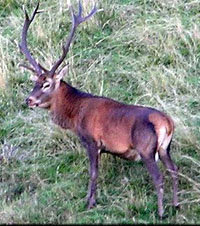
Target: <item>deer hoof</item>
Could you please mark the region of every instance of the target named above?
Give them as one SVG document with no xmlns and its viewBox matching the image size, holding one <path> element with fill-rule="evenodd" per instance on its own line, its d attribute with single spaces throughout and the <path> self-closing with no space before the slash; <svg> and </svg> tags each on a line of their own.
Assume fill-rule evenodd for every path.
<svg viewBox="0 0 200 226">
<path fill-rule="evenodd" d="M 88 209 L 94 208 L 96 205 L 96 201 L 94 200 L 89 200 L 89 202 L 87 208 Z"/>
<path fill-rule="evenodd" d="M 164 219 L 168 218 L 168 214 L 163 214 L 165 215 L 159 216 L 160 221 L 161 220 L 165 220 Z"/>
<path fill-rule="evenodd" d="M 174 208 L 177 210 L 181 209 L 180 208 L 180 204 L 176 204 L 175 206 L 174 204 Z"/>
</svg>

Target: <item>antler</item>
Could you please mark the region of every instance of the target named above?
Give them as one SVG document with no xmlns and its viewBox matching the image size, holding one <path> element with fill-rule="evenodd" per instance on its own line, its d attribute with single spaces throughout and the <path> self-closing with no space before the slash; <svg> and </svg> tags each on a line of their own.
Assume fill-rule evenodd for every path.
<svg viewBox="0 0 200 226">
<path fill-rule="evenodd" d="M 80 0 L 79 2 L 79 11 L 77 15 L 74 12 L 74 10 L 72 6 L 70 5 L 71 14 L 72 18 L 72 25 L 70 33 L 65 45 L 63 45 L 63 52 L 59 60 L 57 61 L 49 72 L 49 75 L 52 76 L 53 76 L 56 70 L 60 65 L 63 61 L 67 54 L 69 50 L 70 45 L 73 39 L 77 26 L 91 17 L 97 12 L 97 9 L 95 5 L 94 7 L 91 11 L 86 17 L 82 17 L 82 6 Z"/>
<path fill-rule="evenodd" d="M 39 5 L 39 1 L 33 13 L 31 18 L 30 19 L 26 10 L 25 11 L 25 21 L 23 26 L 22 35 L 21 44 L 20 42 L 19 47 L 21 51 L 26 57 L 29 62 L 33 67 L 33 68 L 30 67 L 23 64 L 20 65 L 32 71 L 36 72 L 36 73 L 39 77 L 42 73 L 42 69 L 41 67 L 31 55 L 29 50 L 27 46 L 27 39 L 26 41 L 27 36 L 27 32 L 28 30 L 30 25 L 34 19 L 36 15 L 37 14 L 41 12 L 39 10 L 38 12 Z"/>
<path fill-rule="evenodd" d="M 40 63 L 37 63 L 35 59 L 31 56 L 30 51 L 28 50 L 26 37 L 27 39 L 27 32 L 29 28 L 30 25 L 34 19 L 36 15 L 37 14 L 41 12 L 39 10 L 38 12 L 39 5 L 39 1 L 33 13 L 31 18 L 30 19 L 25 9 L 25 20 L 22 32 L 22 39 L 20 44 L 19 45 L 21 52 L 25 55 L 29 62 L 33 67 L 33 68 L 23 64 L 20 65 L 34 72 L 39 76 L 41 75 L 43 71 L 51 76 L 52 76 L 56 73 L 55 72 L 60 65 L 63 61 L 67 54 L 69 50 L 70 45 L 73 39 L 77 26 L 91 17 L 97 12 L 97 9 L 95 5 L 94 7 L 91 11 L 86 17 L 82 17 L 82 6 L 80 0 L 79 3 L 79 11 L 77 15 L 74 12 L 74 8 L 70 5 L 71 14 L 72 18 L 72 25 L 70 33 L 65 45 L 63 45 L 63 52 L 60 58 L 54 65 L 50 71 L 49 71 L 43 67 Z"/>
</svg>

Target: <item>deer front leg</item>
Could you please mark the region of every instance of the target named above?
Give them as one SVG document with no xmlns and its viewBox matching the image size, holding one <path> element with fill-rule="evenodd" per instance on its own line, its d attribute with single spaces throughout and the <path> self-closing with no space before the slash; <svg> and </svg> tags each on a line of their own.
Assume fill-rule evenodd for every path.
<svg viewBox="0 0 200 226">
<path fill-rule="evenodd" d="M 96 190 L 97 186 L 98 168 L 99 155 L 98 148 L 96 142 L 92 139 L 88 137 L 81 137 L 82 142 L 84 146 L 87 150 L 87 155 L 88 153 L 90 167 L 89 170 L 90 178 L 88 188 L 87 200 L 88 208 L 89 209 L 95 206 L 96 204 Z"/>
<path fill-rule="evenodd" d="M 88 189 L 87 201 L 88 203 L 88 210 L 96 205 L 96 190 L 97 186 L 98 168 L 98 150 L 93 149 L 93 150 L 88 149 L 88 153 L 90 164 L 90 179 Z"/>
</svg>

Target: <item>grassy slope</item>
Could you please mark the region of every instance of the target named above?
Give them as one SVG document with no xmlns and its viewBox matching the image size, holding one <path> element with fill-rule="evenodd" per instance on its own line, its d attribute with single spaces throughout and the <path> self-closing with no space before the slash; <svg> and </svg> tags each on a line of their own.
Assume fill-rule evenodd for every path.
<svg viewBox="0 0 200 226">
<path fill-rule="evenodd" d="M 199 205 L 200 185 L 200 104 L 199 100 L 200 82 L 199 73 L 200 41 L 200 20 L 199 15 L 200 1 L 133 0 L 103 0 L 98 6 L 104 10 L 91 21 L 79 28 L 73 45 L 68 56 L 70 71 L 66 80 L 82 90 L 111 97 L 124 102 L 153 106 L 170 114 L 176 123 L 176 131 L 172 148 L 172 155 L 180 170 L 180 180 L 179 197 L 181 205 L 181 210 L 175 212 L 171 206 L 171 180 L 165 172 L 165 205 L 168 216 L 163 223 L 200 223 L 200 209 Z M 102 157 L 97 195 L 97 208 L 90 210 L 85 209 L 85 199 L 88 181 L 88 160 L 84 150 L 75 136 L 69 132 L 62 131 L 50 122 L 47 112 L 39 109 L 31 110 L 25 106 L 24 101 L 31 89 L 33 83 L 29 81 L 30 73 L 19 68 L 18 64 L 24 60 L 17 47 L 24 18 L 21 5 L 26 4 L 30 13 L 35 5 L 35 1 L 15 0 L 0 1 L 0 149 L 2 157 L 0 176 L 0 223 L 159 223 L 156 213 L 157 209 L 156 197 L 152 183 L 142 163 L 133 163 L 107 155 Z M 69 29 L 70 21 L 66 0 L 41 1 L 41 7 L 45 12 L 39 15 L 30 30 L 29 35 L 29 43 L 32 53 L 49 68 L 61 52 L 61 44 Z M 163 169 L 159 161 L 159 166 Z"/>
</svg>

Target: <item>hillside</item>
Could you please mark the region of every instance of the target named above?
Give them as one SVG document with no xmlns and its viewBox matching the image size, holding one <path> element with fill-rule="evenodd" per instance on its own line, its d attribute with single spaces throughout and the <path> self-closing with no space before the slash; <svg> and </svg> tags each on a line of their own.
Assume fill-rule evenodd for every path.
<svg viewBox="0 0 200 226">
<path fill-rule="evenodd" d="M 161 222 L 157 216 L 157 198 L 152 182 L 142 162 L 129 162 L 110 155 L 102 155 L 98 183 L 96 208 L 87 211 L 85 199 L 89 177 L 88 170 L 89 162 L 85 151 L 78 139 L 71 132 L 60 129 L 51 122 L 48 112 L 41 109 L 29 109 L 24 102 L 33 87 L 33 83 L 30 79 L 31 72 L 19 67 L 19 64 L 25 62 L 25 58 L 19 51 L 18 45 L 24 20 L 23 5 L 30 15 L 36 5 L 36 1 L 30 0 L 0 0 L 0 146 L 1 164 L 0 179 L 0 223 L 52 223 L 56 224 L 71 223 L 159 223 L 200 224 L 200 100 L 199 96 L 200 92 L 200 1 L 186 0 L 112 0 L 92 1 L 82 0 L 86 13 L 92 6 L 95 1 L 98 8 L 103 10 L 95 15 L 93 19 L 81 25 L 77 30 L 76 37 L 64 63 L 69 63 L 69 74 L 65 76 L 66 81 L 81 90 L 98 95 L 106 96 L 125 103 L 150 106 L 166 112 L 173 118 L 176 128 L 171 150 L 172 157 L 179 168 L 179 192 L 180 210 L 176 211 L 171 206 L 172 195 L 171 188 L 171 180 L 161 163 L 158 164 L 165 176 L 164 206 L 168 217 Z M 28 38 L 29 47 L 34 56 L 40 63 L 48 68 L 59 58 L 62 50 L 62 44 L 69 32 L 71 21 L 67 0 L 52 1 L 40 0 L 40 8 L 44 12 L 39 14 L 30 28 Z M 77 8 L 77 0 L 71 0 L 72 4 Z"/>
</svg>

